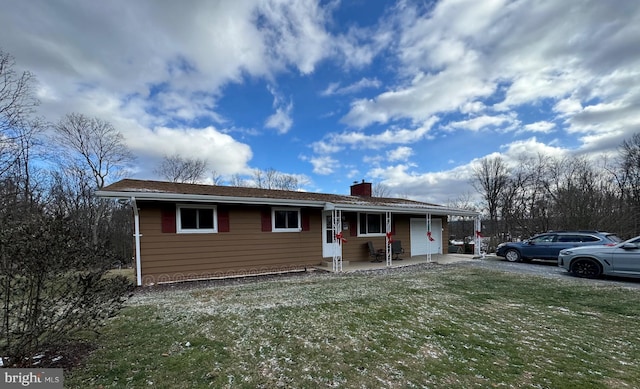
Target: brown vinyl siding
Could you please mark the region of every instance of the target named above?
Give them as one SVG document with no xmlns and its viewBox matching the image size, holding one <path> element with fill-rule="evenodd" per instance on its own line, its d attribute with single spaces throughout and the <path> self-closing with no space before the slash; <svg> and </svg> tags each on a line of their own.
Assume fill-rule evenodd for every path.
<svg viewBox="0 0 640 389">
<path fill-rule="evenodd" d="M 278 232 L 264 231 L 266 224 L 265 216 L 270 208 L 262 206 L 226 205 L 220 207 L 224 212 L 218 216 L 219 228 L 223 217 L 228 232 L 208 233 L 176 233 L 167 228 L 167 207 L 175 210 L 176 204 L 169 205 L 155 202 L 140 202 L 141 260 L 143 284 L 205 278 L 220 277 L 299 269 L 320 264 L 322 260 L 322 243 L 323 237 L 321 209 L 302 208 L 304 232 Z M 385 236 L 373 237 L 358 237 L 345 230 L 342 235 L 348 240 L 342 245 L 344 261 L 370 261 L 366 242 L 373 241 L 375 249 L 385 249 Z M 405 251 L 401 257 L 410 258 L 410 218 L 422 215 L 393 214 L 394 240 L 400 240 Z M 357 226 L 357 212 L 344 212 L 345 222 L 352 228 Z M 443 218 L 443 247 L 447 247 L 448 234 L 447 218 Z"/>
<path fill-rule="evenodd" d="M 318 264 L 322 261 L 321 214 L 321 210 L 305 209 L 309 219 L 309 230 L 298 232 L 262 232 L 262 215 L 265 207 L 239 206 L 224 206 L 228 213 L 228 232 L 208 233 L 162 233 L 162 203 L 140 203 L 141 257 L 143 284 L 198 278 L 217 277 L 301 268 Z"/>
</svg>

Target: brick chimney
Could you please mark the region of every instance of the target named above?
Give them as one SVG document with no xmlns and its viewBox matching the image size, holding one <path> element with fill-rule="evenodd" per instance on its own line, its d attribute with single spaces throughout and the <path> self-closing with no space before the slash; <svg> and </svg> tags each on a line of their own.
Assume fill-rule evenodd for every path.
<svg viewBox="0 0 640 389">
<path fill-rule="evenodd" d="M 351 195 L 354 196 L 371 197 L 372 195 L 372 184 L 364 181 L 363 179 L 361 183 L 354 182 L 354 184 L 350 187 L 351 191 Z"/>
</svg>

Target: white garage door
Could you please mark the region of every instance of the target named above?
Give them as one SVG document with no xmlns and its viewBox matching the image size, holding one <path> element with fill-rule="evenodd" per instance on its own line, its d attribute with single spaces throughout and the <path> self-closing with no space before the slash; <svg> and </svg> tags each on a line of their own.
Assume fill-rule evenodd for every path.
<svg viewBox="0 0 640 389">
<path fill-rule="evenodd" d="M 442 254 L 442 223 L 441 219 L 432 219 L 431 235 L 434 241 L 429 242 L 427 235 L 426 218 L 412 218 L 410 222 L 411 256 L 420 255 L 425 255 L 429 252 L 432 254 Z"/>
</svg>

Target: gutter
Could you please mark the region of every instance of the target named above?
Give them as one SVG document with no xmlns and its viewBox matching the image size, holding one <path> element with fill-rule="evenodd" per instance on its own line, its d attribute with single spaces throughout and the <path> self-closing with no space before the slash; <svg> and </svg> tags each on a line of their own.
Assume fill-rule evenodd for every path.
<svg viewBox="0 0 640 389">
<path fill-rule="evenodd" d="M 97 191 L 96 194 L 98 197 L 109 198 L 130 198 L 134 193 L 138 200 L 169 201 L 173 201 L 178 202 L 182 201 L 203 202 L 229 203 L 236 204 L 265 205 L 270 204 L 279 205 L 324 207 L 326 201 L 304 200 L 282 199 L 243 197 L 222 196 L 183 194 L 155 192 L 134 192 L 122 191 L 118 192 L 106 191 Z"/>
</svg>

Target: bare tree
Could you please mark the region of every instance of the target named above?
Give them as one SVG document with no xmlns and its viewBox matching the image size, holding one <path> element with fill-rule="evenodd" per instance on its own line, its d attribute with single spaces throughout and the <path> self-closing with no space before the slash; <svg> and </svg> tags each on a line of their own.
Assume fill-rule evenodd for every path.
<svg viewBox="0 0 640 389">
<path fill-rule="evenodd" d="M 482 195 L 486 204 L 491 226 L 490 230 L 492 234 L 496 234 L 497 221 L 499 198 L 508 180 L 509 172 L 501 157 L 494 157 L 492 158 L 484 158 L 480 161 L 480 165 L 475 168 L 473 175 L 474 180 L 472 184 Z"/>
<path fill-rule="evenodd" d="M 259 188 L 268 189 L 289 190 L 293 191 L 299 189 L 300 181 L 295 175 L 279 172 L 272 168 L 270 168 L 264 171 L 259 169 L 254 169 L 253 176 L 254 185 Z"/>
<path fill-rule="evenodd" d="M 212 181 L 212 185 L 219 185 L 223 182 L 223 178 L 216 170 L 212 170 L 211 173 Z"/>
<path fill-rule="evenodd" d="M 116 174 L 126 155 L 119 134 L 105 123 L 76 116 L 69 116 L 56 127 L 54 141 L 58 150 L 39 148 L 42 143 L 43 122 L 34 116 L 37 103 L 30 88 L 35 78 L 28 72 L 16 73 L 12 56 L 0 51 L 0 243 L 0 352 L 8 366 L 22 366 L 42 350 L 45 341 L 48 347 L 65 344 L 73 333 L 94 329 L 118 309 L 131 283 L 123 277 L 105 276 L 115 253 L 107 240 L 97 241 L 98 225 L 109 209 L 109 203 L 99 201 L 92 195 L 96 188 L 103 186 L 106 178 Z M 48 154 L 59 156 L 60 170 L 49 172 L 35 166 L 34 159 L 43 160 Z M 89 122 L 89 128 L 80 126 L 80 122 Z M 92 234 L 94 238 L 93 245 L 88 243 Z M 117 223 L 101 223 L 108 227 Z"/>
<path fill-rule="evenodd" d="M 635 236 L 640 234 L 640 133 L 635 133 L 627 140 L 623 141 L 619 149 L 618 168 L 615 174 L 616 182 L 620 191 L 620 208 L 622 213 L 627 216 L 623 219 L 628 221 L 625 226 L 620 226 L 620 228 L 630 232 L 628 235 Z"/>
<path fill-rule="evenodd" d="M 74 113 L 65 116 L 54 128 L 54 139 L 62 152 L 61 158 L 68 164 L 79 168 L 88 169 L 97 189 L 103 188 L 107 176 L 114 178 L 119 176 L 125 171 L 128 164 L 132 161 L 133 157 L 129 150 L 124 143 L 124 136 L 108 122 L 98 118 L 90 118 L 82 114 Z"/>
<path fill-rule="evenodd" d="M 248 185 L 245 180 L 244 180 L 240 174 L 235 174 L 233 175 L 232 175 L 229 181 L 229 185 L 231 186 L 240 187 L 247 187 Z"/>
<path fill-rule="evenodd" d="M 53 129 L 53 139 L 59 150 L 60 174 L 63 187 L 59 193 L 72 193 L 79 198 L 78 204 L 81 208 L 66 211 L 73 213 L 84 213 L 83 221 L 89 224 L 94 246 L 98 244 L 99 223 L 104 222 L 104 217 L 110 206 L 106 200 L 95 199 L 94 191 L 103 188 L 107 179 L 116 178 L 123 175 L 128 165 L 133 159 L 132 155 L 124 143 L 124 136 L 109 123 L 97 118 L 90 118 L 81 114 L 73 113 L 65 116 Z"/>
<path fill-rule="evenodd" d="M 185 158 L 177 154 L 171 155 L 172 156 L 165 155 L 158 168 L 154 170 L 155 173 L 161 176 L 168 181 L 182 183 L 189 183 L 193 184 L 202 181 L 207 169 L 207 163 L 205 159 L 189 158 Z"/>
<path fill-rule="evenodd" d="M 39 103 L 33 93 L 33 85 L 36 81 L 35 76 L 27 70 L 19 74 L 15 69 L 15 60 L 11 55 L 0 50 L 0 177 L 16 162 L 18 156 L 21 151 L 20 146 L 22 131 L 30 127 L 29 121 Z"/>
<path fill-rule="evenodd" d="M 375 197 L 388 197 L 390 194 L 390 188 L 386 185 L 381 182 L 377 182 L 373 184 L 372 191 L 372 196 Z"/>
</svg>

